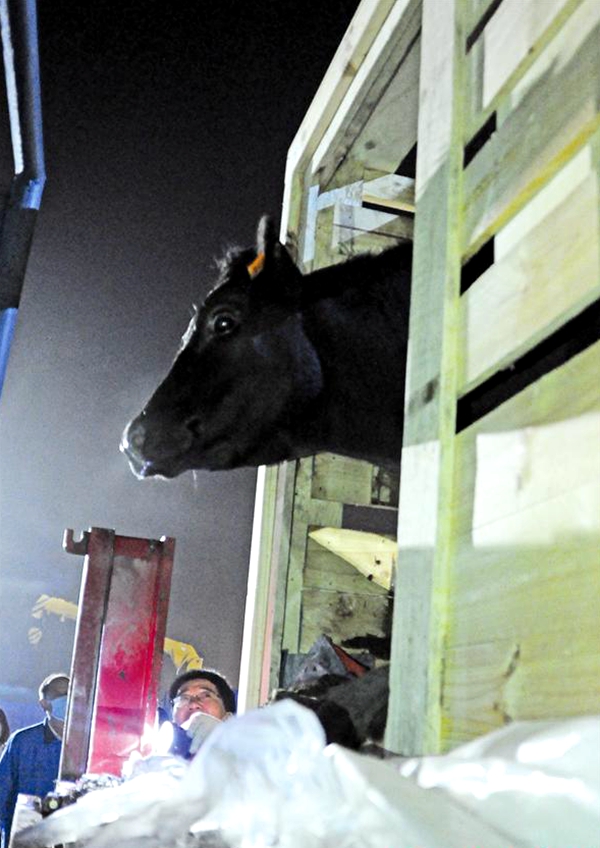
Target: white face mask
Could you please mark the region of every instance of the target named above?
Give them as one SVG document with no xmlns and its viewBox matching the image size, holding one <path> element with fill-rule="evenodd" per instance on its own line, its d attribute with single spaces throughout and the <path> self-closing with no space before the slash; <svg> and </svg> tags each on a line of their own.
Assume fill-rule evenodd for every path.
<svg viewBox="0 0 600 848">
<path fill-rule="evenodd" d="M 52 712 L 47 714 L 58 720 L 64 721 L 66 716 L 68 697 L 67 695 L 51 700 L 52 708 Z"/>
</svg>

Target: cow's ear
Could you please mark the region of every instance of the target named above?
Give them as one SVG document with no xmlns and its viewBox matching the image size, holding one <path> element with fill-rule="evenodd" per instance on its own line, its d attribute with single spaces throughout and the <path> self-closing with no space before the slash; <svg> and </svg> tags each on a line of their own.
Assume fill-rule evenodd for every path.
<svg viewBox="0 0 600 848">
<path fill-rule="evenodd" d="M 263 254 L 265 258 L 272 256 L 279 242 L 277 236 L 274 222 L 269 216 L 263 215 L 259 222 L 257 230 L 257 248 L 256 246 L 257 255 Z"/>
<path fill-rule="evenodd" d="M 260 283 L 273 288 L 273 296 L 277 295 L 296 300 L 300 292 L 302 275 L 285 247 L 278 240 L 274 224 L 271 218 L 263 215 L 259 223 L 257 233 L 257 259 L 253 264 L 256 271 L 256 276 Z M 254 276 L 253 272 L 249 268 L 249 272 Z M 259 270 L 264 273 L 258 274 Z"/>
</svg>

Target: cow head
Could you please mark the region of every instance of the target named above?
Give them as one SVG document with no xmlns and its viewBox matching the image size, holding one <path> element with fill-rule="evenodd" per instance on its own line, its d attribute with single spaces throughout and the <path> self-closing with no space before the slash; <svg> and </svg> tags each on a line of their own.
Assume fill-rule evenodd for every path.
<svg viewBox="0 0 600 848">
<path fill-rule="evenodd" d="M 322 389 L 321 364 L 305 333 L 301 311 L 302 276 L 284 247 L 278 242 L 270 219 L 262 218 L 258 229 L 256 250 L 232 252 L 222 263 L 219 281 L 192 318 L 170 372 L 139 415 L 126 427 L 120 447 L 138 477 L 156 476 L 173 477 L 188 469 L 201 468 L 215 470 L 274 463 L 297 454 L 293 434 L 299 417 L 309 413 L 310 406 Z"/>
</svg>

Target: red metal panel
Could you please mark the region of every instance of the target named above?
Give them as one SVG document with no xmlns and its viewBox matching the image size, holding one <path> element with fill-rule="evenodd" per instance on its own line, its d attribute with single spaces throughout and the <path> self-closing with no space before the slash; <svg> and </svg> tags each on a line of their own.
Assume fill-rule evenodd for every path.
<svg viewBox="0 0 600 848">
<path fill-rule="evenodd" d="M 134 750 L 146 755 L 151 751 L 151 738 L 154 728 L 175 541 L 167 538 L 158 541 L 113 535 L 110 566 L 107 561 L 107 550 L 100 545 L 102 534 L 113 532 L 94 529 L 89 533 L 87 562 L 92 560 L 92 547 L 103 563 L 97 567 L 109 574 L 103 603 L 96 583 L 89 587 L 83 584 L 79 618 L 89 617 L 78 630 L 85 634 L 97 627 L 96 638 L 78 639 L 74 648 L 71 713 L 78 716 L 86 711 L 78 702 L 85 690 L 89 696 L 90 688 L 86 664 L 95 670 L 93 700 L 89 699 L 86 716 L 90 716 L 86 765 L 78 774 L 68 777 L 61 769 L 61 777 L 72 779 L 84 772 L 121 774 L 123 764 Z M 83 756 L 68 753 L 65 761 L 79 764 Z M 78 744 L 85 739 L 83 733 L 73 739 Z M 88 576 L 97 572 L 92 565 L 87 572 Z M 99 626 L 99 607 L 103 612 Z M 71 737 L 66 737 L 66 748 Z"/>
<path fill-rule="evenodd" d="M 71 680 L 69 704 L 59 773 L 62 780 L 75 780 L 87 771 L 88 754 L 92 726 L 96 681 L 99 667 L 102 632 L 111 580 L 115 531 L 93 527 L 89 532 L 84 533 L 80 542 L 74 542 L 72 531 L 65 531 L 64 549 L 68 552 L 85 556 L 80 592 L 71 670 Z"/>
<path fill-rule="evenodd" d="M 89 772 L 121 774 L 122 765 L 134 750 L 144 755 L 150 753 L 157 706 L 157 648 L 162 652 L 164 637 L 164 614 L 159 635 L 159 612 L 163 606 L 167 573 L 170 582 L 171 558 L 163 556 L 163 543 L 117 537 L 107 614 L 103 635 L 96 698 L 96 712 L 88 768 Z"/>
</svg>

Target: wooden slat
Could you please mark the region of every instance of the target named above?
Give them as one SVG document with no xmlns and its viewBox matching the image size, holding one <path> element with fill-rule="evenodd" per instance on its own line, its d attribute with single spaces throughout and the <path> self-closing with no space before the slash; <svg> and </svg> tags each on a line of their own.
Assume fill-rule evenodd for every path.
<svg viewBox="0 0 600 848">
<path fill-rule="evenodd" d="M 308 588 L 342 592 L 349 594 L 382 595 L 388 594 L 385 589 L 373 582 L 368 580 L 348 563 L 309 538 L 308 542 L 303 582 L 304 588 Z"/>
<path fill-rule="evenodd" d="M 311 487 L 312 497 L 330 501 L 336 501 L 344 503 L 367 505 L 371 504 L 372 480 L 373 468 L 369 463 L 334 454 L 326 453 L 317 455 L 314 459 L 312 483 Z"/>
<path fill-rule="evenodd" d="M 468 390 L 499 368 L 505 366 L 600 296 L 600 196 L 598 175 L 590 146 L 586 146 L 511 222 L 508 227 L 497 235 L 495 245 L 496 261 L 461 298 L 462 337 L 465 341 L 464 373 L 460 381 L 461 393 Z"/>
<path fill-rule="evenodd" d="M 368 582 L 373 582 L 388 590 L 390 589 L 392 572 L 396 565 L 397 545 L 396 540 L 379 534 L 342 528 L 324 528 L 313 529 L 309 534 L 312 539 L 357 569 L 359 573 L 363 575 Z"/>
<path fill-rule="evenodd" d="M 547 7 L 535 0 L 524 0 L 523 7 L 528 2 L 532 8 L 526 9 L 522 20 L 515 6 L 515 0 L 510 0 L 510 5 L 516 32 L 514 50 L 510 40 L 508 15 L 504 10 L 505 2 L 498 2 L 496 8 L 491 3 L 490 10 L 495 12 L 480 32 L 476 41 L 471 47 L 466 68 L 466 97 L 468 105 L 465 117 L 464 142 L 468 142 L 494 111 L 503 116 L 511 107 L 512 93 L 528 75 L 532 65 L 539 66 L 540 56 L 548 52 L 555 37 L 580 4 L 584 4 L 590 0 L 551 0 Z M 492 56 L 497 50 L 490 38 L 489 31 L 503 29 L 502 38 L 510 43 L 500 61 L 496 64 Z M 500 82 L 493 96 L 489 96 L 494 78 Z M 497 15 L 502 19 L 498 24 Z M 487 87 L 487 99 L 484 91 Z"/>
<path fill-rule="evenodd" d="M 288 231 L 299 233 L 304 199 L 303 194 L 306 168 L 325 132 L 331 123 L 371 48 L 377 33 L 393 7 L 397 5 L 396 0 L 374 0 L 374 2 L 361 3 L 333 59 L 301 125 L 288 151 L 281 222 L 281 238 L 285 242 Z"/>
<path fill-rule="evenodd" d="M 482 92 L 482 107 L 486 107 L 502 88 L 525 58 L 533 59 L 544 43 L 542 37 L 563 9 L 571 7 L 580 0 L 534 0 L 503 0 L 483 31 L 481 39 L 483 52 L 481 94 Z"/>
<path fill-rule="evenodd" d="M 467 255 L 473 252 L 529 201 L 532 196 L 586 143 L 600 124 L 598 109 L 600 98 L 600 54 L 598 50 L 600 31 L 598 4 L 590 7 L 587 1 L 569 20 L 551 45 L 555 61 L 547 68 L 547 50 L 531 68 L 523 88 L 518 95 L 518 105 L 510 112 L 496 132 L 465 170 L 463 244 Z M 588 10 L 590 14 L 584 19 L 583 12 Z"/>
<path fill-rule="evenodd" d="M 513 645 L 526 646 L 531 638 L 566 639 L 563 649 L 547 659 L 558 664 L 573 663 L 574 644 L 586 645 L 586 651 L 594 653 L 600 663 L 600 634 L 598 630 L 600 607 L 600 555 L 594 534 L 589 534 L 588 541 L 551 545 L 514 545 L 474 548 L 462 544 L 458 553 L 452 599 L 452 623 L 449 629 L 448 648 L 468 651 L 491 643 L 512 640 Z M 593 685 L 593 694 L 600 709 L 600 689 Z M 573 703 L 571 715 L 578 710 Z"/>
<path fill-rule="evenodd" d="M 302 616 L 302 602 L 303 578 L 309 526 L 341 526 L 342 507 L 340 503 L 317 500 L 311 497 L 312 457 L 299 461 L 297 473 L 286 588 L 286 601 L 282 643 L 282 648 L 297 654 L 299 648 L 300 632 Z"/>
<path fill-rule="evenodd" d="M 313 269 L 331 265 L 358 254 L 368 252 L 378 252 L 402 240 L 411 239 L 413 235 L 413 217 L 409 215 L 387 214 L 360 207 L 348 207 L 344 209 L 339 206 L 321 209 L 317 214 L 314 254 L 314 261 L 309 267 Z"/>
<path fill-rule="evenodd" d="M 599 390 L 600 350 L 599 342 L 549 374 L 457 436 L 456 555 L 451 579 L 443 699 L 445 748 L 502 724 L 509 719 L 555 717 L 600 711 L 600 692 L 597 685 L 600 664 L 600 394 Z"/>
<path fill-rule="evenodd" d="M 480 544 L 489 542 L 496 521 L 509 520 L 539 503 L 550 502 L 578 486 L 586 486 L 600 479 L 600 380 L 600 341 L 539 380 L 457 436 L 457 474 L 461 487 L 455 501 L 456 535 L 470 538 L 477 533 Z M 545 527 L 537 528 L 536 532 L 554 532 L 554 520 Z M 581 519 L 584 526 L 591 518 L 582 514 Z M 507 545 L 512 541 L 505 535 Z M 581 530 L 574 524 L 574 532 Z"/>
<path fill-rule="evenodd" d="M 370 49 L 350 85 L 344 98 L 322 136 L 310 164 L 310 175 L 318 175 L 321 186 L 327 186 L 338 170 L 342 181 L 347 181 L 343 164 L 351 149 L 351 160 L 367 164 L 370 168 L 393 172 L 415 143 L 418 105 L 417 79 L 419 55 L 418 34 L 420 21 L 419 0 L 396 0 L 375 38 Z M 398 108 L 403 110 L 403 122 L 397 120 Z"/>
<path fill-rule="evenodd" d="M 570 603 L 561 613 L 558 619 L 570 621 L 571 626 L 531 635 L 521 644 L 508 637 L 465 647 L 449 648 L 446 658 L 446 683 L 444 701 L 444 748 L 448 749 L 499 727 L 510 720 L 545 719 L 565 718 L 573 715 L 598 714 L 600 703 L 596 683 L 600 676 L 600 662 L 597 644 L 581 638 L 581 632 L 578 628 L 579 607 Z M 574 588 L 577 593 L 581 587 L 592 598 L 598 598 L 598 585 L 582 587 L 577 583 Z M 597 602 L 593 612 L 597 622 L 600 611 Z M 526 617 L 533 619 L 531 605 Z"/>
<path fill-rule="evenodd" d="M 480 29 L 480 22 L 488 17 L 490 12 L 493 12 L 495 8 L 498 4 L 498 0 L 465 0 L 465 33 L 468 38 L 476 27 Z"/>
</svg>

